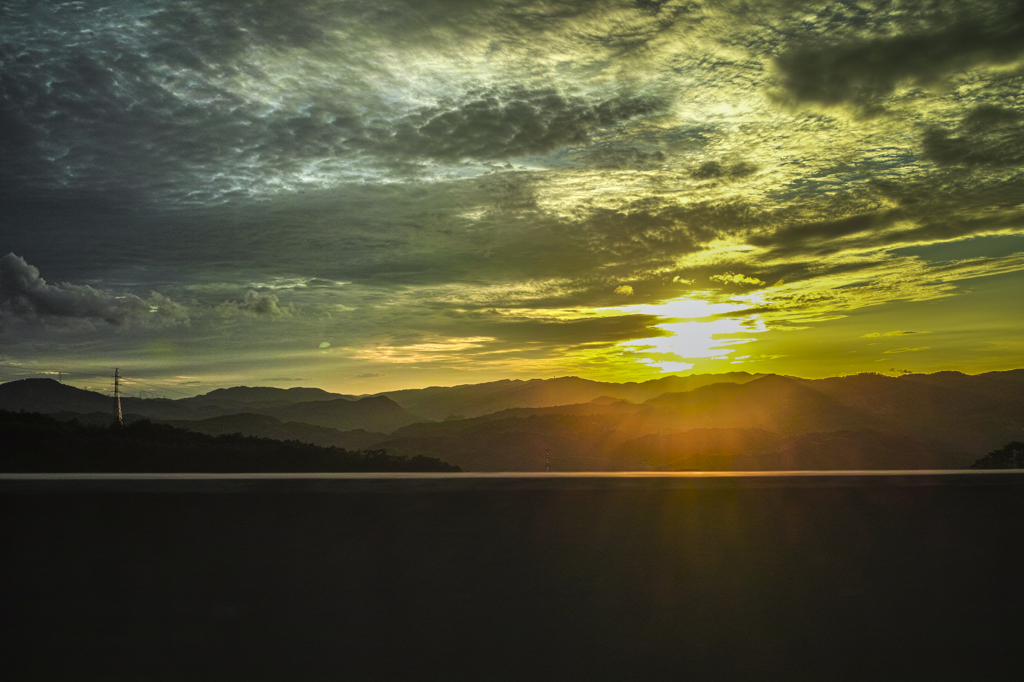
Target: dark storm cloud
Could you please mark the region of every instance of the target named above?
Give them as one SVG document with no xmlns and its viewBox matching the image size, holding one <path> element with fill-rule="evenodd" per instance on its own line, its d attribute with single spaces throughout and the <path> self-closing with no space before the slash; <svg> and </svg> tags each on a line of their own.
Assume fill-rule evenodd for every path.
<svg viewBox="0 0 1024 682">
<path fill-rule="evenodd" d="M 859 35 L 838 41 L 817 35 L 811 38 L 797 39 L 778 56 L 776 63 L 782 77 L 782 85 L 795 103 L 810 103 L 831 106 L 851 104 L 863 113 L 877 112 L 880 100 L 892 93 L 901 81 L 929 84 L 949 73 L 983 63 L 998 64 L 1010 62 L 1024 54 L 1024 4 L 1018 0 L 1003 0 L 999 2 L 969 1 L 937 4 L 923 9 L 924 21 L 918 16 L 880 13 L 879 19 L 888 22 L 897 29 L 879 26 L 876 35 Z M 847 24 L 866 23 L 869 18 L 855 15 L 843 20 Z"/>
<path fill-rule="evenodd" d="M 1024 225 L 1024 212 L 1018 209 L 1010 209 L 1003 211 L 990 211 L 988 215 L 978 217 L 967 215 L 957 215 L 945 217 L 931 216 L 921 222 L 918 227 L 890 234 L 876 241 L 880 245 L 894 245 L 955 239 L 961 239 L 979 234 L 1020 230 Z M 1018 177 L 1016 182 L 1020 183 L 1023 179 Z"/>
<path fill-rule="evenodd" d="M 1015 166 L 1024 165 L 1024 114 L 1016 110 L 989 105 L 983 105 L 972 110 L 962 121 L 959 127 L 954 131 L 937 128 L 928 131 L 923 138 L 923 157 L 941 165 L 980 166 Z"/>
<path fill-rule="evenodd" d="M 621 316 L 583 320 L 537 322 L 533 321 L 505 324 L 493 330 L 505 341 L 511 343 L 528 341 L 555 344 L 613 344 L 641 337 L 655 337 L 668 336 L 672 334 L 655 326 L 661 319 L 648 315 L 625 315 Z"/>
<path fill-rule="evenodd" d="M 775 251 L 805 251 L 818 247 L 823 243 L 865 232 L 882 230 L 891 226 L 905 214 L 902 210 L 893 210 L 855 215 L 839 219 L 795 224 L 779 228 L 768 234 L 752 235 L 746 242 L 752 245 L 771 248 Z"/>
<path fill-rule="evenodd" d="M 695 179 L 702 180 L 716 179 L 735 180 L 751 175 L 757 171 L 757 166 L 746 162 L 737 162 L 728 164 L 724 164 L 718 161 L 707 161 L 692 171 L 691 174 Z"/>
<path fill-rule="evenodd" d="M 131 294 L 117 294 L 88 286 L 65 283 L 49 284 L 40 275 L 39 270 L 15 254 L 10 253 L 0 259 L 0 324 L 7 318 L 42 321 L 80 320 L 105 322 L 119 327 L 134 322 L 174 322 L 188 320 L 185 310 L 165 297 L 155 293 L 148 301 Z"/>
<path fill-rule="evenodd" d="M 645 336 L 668 336 L 670 333 L 654 326 L 663 320 L 653 315 L 637 314 L 564 320 L 552 319 L 525 319 L 512 312 L 500 312 L 494 309 L 482 309 L 468 313 L 452 313 L 446 316 L 449 322 L 437 330 L 451 333 L 453 323 L 456 329 L 464 327 L 463 333 L 489 336 L 511 345 L 527 342 L 550 344 L 569 344 L 614 343 Z"/>
</svg>

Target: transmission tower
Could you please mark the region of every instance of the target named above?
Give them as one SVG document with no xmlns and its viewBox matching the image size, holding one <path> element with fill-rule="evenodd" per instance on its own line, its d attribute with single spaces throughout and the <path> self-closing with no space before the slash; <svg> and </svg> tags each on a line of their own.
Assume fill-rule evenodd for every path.
<svg viewBox="0 0 1024 682">
<path fill-rule="evenodd" d="M 550 451 L 546 449 L 545 453 L 546 457 L 545 458 L 545 470 L 546 472 L 550 472 Z"/>
<path fill-rule="evenodd" d="M 114 396 L 116 407 L 118 421 L 119 425 L 123 425 L 123 421 L 120 397 L 120 384 L 119 369 L 115 368 L 114 381 Z"/>
</svg>

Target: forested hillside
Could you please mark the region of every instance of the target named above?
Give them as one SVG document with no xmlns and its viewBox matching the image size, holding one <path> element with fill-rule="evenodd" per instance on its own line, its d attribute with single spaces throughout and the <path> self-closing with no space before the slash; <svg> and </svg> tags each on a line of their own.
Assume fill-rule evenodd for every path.
<svg viewBox="0 0 1024 682">
<path fill-rule="evenodd" d="M 209 436 L 143 420 L 124 426 L 113 424 L 106 427 L 82 424 L 77 421 L 59 421 L 49 416 L 33 413 L 0 411 L 0 471 L 8 473 L 31 472 L 177 472 L 200 473 L 291 472 L 452 472 L 460 469 L 435 458 L 419 456 L 408 457 L 388 455 L 384 450 L 351 451 L 335 447 L 322 447 L 296 441 L 282 441 L 237 435 Z"/>
</svg>

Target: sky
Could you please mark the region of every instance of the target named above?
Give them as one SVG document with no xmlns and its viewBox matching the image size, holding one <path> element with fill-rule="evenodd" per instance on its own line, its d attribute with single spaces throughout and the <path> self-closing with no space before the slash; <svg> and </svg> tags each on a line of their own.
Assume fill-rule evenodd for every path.
<svg viewBox="0 0 1024 682">
<path fill-rule="evenodd" d="M 819 377 L 865 372 L 990 371 L 1024 367 L 1024 1 L 968 0 L 862 2 L 621 0 L 153 0 L 51 2 L 8 0 L 0 6 L 0 380 L 57 374 L 80 387 L 104 387 L 118 366 L 130 391 L 176 397 L 230 385 L 315 386 L 348 393 L 570 375 L 605 381 L 642 381 L 672 374 L 744 371 Z"/>
</svg>

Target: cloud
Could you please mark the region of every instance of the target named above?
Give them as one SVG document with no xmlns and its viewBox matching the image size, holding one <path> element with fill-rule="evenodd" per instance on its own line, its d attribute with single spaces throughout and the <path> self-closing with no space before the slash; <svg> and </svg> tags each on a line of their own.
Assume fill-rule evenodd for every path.
<svg viewBox="0 0 1024 682">
<path fill-rule="evenodd" d="M 632 287 L 628 285 L 621 285 L 615 288 L 614 293 L 618 295 L 629 296 L 633 296 L 634 292 Z"/>
<path fill-rule="evenodd" d="M 372 152 L 452 161 L 466 158 L 492 160 L 549 152 L 565 145 L 581 145 L 587 143 L 595 130 L 655 112 L 661 106 L 655 99 L 634 95 L 622 95 L 596 102 L 577 97 L 566 96 L 554 89 L 535 90 L 513 88 L 506 90 L 490 90 L 460 101 L 423 108 L 392 123 L 384 120 L 371 121 L 346 142 L 354 148 Z"/>
<path fill-rule="evenodd" d="M 847 105 L 864 114 L 879 113 L 883 99 L 892 94 L 900 83 L 930 84 L 949 73 L 981 64 L 1006 64 L 1024 55 L 1024 7 L 1016 0 L 1004 0 L 996 2 L 960 2 L 935 7 L 934 13 L 926 9 L 913 19 L 892 18 L 893 30 L 878 26 L 874 35 L 854 35 L 837 41 L 814 35 L 787 47 L 775 60 L 787 98 L 796 104 Z M 838 15 L 830 17 L 824 12 L 818 15 L 825 23 L 834 20 L 831 35 L 849 34 L 851 26 L 865 23 L 863 17 Z M 890 18 L 882 13 L 880 21 Z"/>
<path fill-rule="evenodd" d="M 76 285 L 68 283 L 49 284 L 41 277 L 38 269 L 11 252 L 0 258 L 0 318 L 40 321 L 50 323 L 75 320 L 104 323 L 119 327 L 134 323 L 175 323 L 188 321 L 187 310 L 163 295 L 154 293 L 147 300 L 131 294 L 119 294 L 94 288 L 87 285 Z"/>
<path fill-rule="evenodd" d="M 579 210 L 576 222 L 579 229 L 572 234 L 574 240 L 582 243 L 587 250 L 594 254 L 609 253 L 622 258 L 641 259 L 650 262 L 672 262 L 678 255 L 699 251 L 702 243 L 717 237 L 717 228 L 730 220 L 730 216 L 743 210 L 740 206 L 710 206 L 704 205 L 674 206 L 655 196 L 641 200 L 631 200 L 616 208 L 600 206 L 587 210 Z"/>
<path fill-rule="evenodd" d="M 594 144 L 586 151 L 585 160 L 588 165 L 596 169 L 607 170 L 624 170 L 628 169 L 643 170 L 651 170 L 661 168 L 666 162 L 666 155 L 660 150 L 646 151 L 633 147 L 624 147 L 606 144 Z"/>
<path fill-rule="evenodd" d="M 628 281 L 637 305 L 663 303 L 684 294 L 713 302 L 744 301 L 746 322 L 764 320 L 776 329 L 839 316 L 862 306 L 954 295 L 964 279 L 1020 269 L 1019 259 L 970 261 L 954 240 L 973 235 L 1022 232 L 1022 89 L 1018 2 L 875 2 L 620 0 L 295 0 L 155 0 L 79 12 L 77 4 L 17 1 L 4 10 L 4 45 L 0 50 L 0 214 L 7 248 L 21 254 L 60 250 L 61 276 L 73 282 L 129 282 L 136 296 L 154 287 L 143 308 L 115 291 L 93 290 L 113 308 L 110 320 L 158 320 L 188 295 L 193 335 L 217 324 L 225 354 L 246 346 L 316 352 L 316 337 L 337 344 L 318 360 L 348 362 L 345 351 L 383 342 L 396 350 L 439 339 L 496 339 L 449 352 L 423 346 L 410 352 L 448 363 L 487 356 L 565 358 L 592 346 L 651 336 L 650 324 L 638 319 L 590 320 L 594 308 L 625 304 L 613 287 Z M 939 241 L 944 242 L 944 269 L 904 255 Z M 271 336 L 259 321 L 277 319 L 301 309 Z"/>
<path fill-rule="evenodd" d="M 293 311 L 289 308 L 282 308 L 278 306 L 279 300 L 276 294 L 262 294 L 250 288 L 241 301 L 227 301 L 218 306 L 218 310 L 222 315 L 229 316 L 237 315 L 279 317 L 290 316 Z"/>
<path fill-rule="evenodd" d="M 863 335 L 863 338 L 872 338 L 887 337 L 920 334 L 930 332 L 908 331 L 890 331 L 892 332 L 880 333 L 876 332 Z"/>
<path fill-rule="evenodd" d="M 745 162 L 738 162 L 730 164 L 726 164 L 716 161 L 707 161 L 692 171 L 691 174 L 695 179 L 702 180 L 715 179 L 736 180 L 751 175 L 757 171 L 757 167 L 752 164 Z"/>
<path fill-rule="evenodd" d="M 923 157 L 943 166 L 1024 166 L 1024 114 L 1016 110 L 992 105 L 982 105 L 975 108 L 965 116 L 956 130 L 952 132 L 942 128 L 932 128 L 923 135 Z"/>
<path fill-rule="evenodd" d="M 711 281 L 729 284 L 760 286 L 766 283 L 759 279 L 729 272 L 723 274 L 709 276 Z"/>
<path fill-rule="evenodd" d="M 778 252 L 807 251 L 822 244 L 835 246 L 838 239 L 866 232 L 878 232 L 891 226 L 907 214 L 898 208 L 892 210 L 859 214 L 841 218 L 819 221 L 802 222 L 795 220 L 789 225 L 782 226 L 764 233 L 751 235 L 746 242 L 756 246 L 769 247 Z"/>
<path fill-rule="evenodd" d="M 916 348 L 905 348 L 895 349 L 884 351 L 884 353 L 889 354 L 909 352 L 913 352 L 925 350 L 931 347 L 918 347 Z"/>
</svg>

